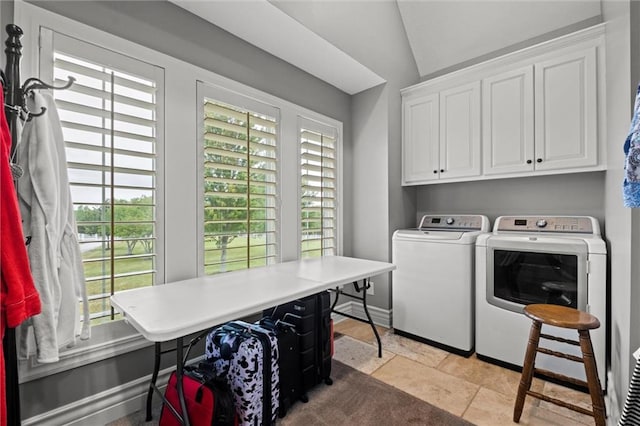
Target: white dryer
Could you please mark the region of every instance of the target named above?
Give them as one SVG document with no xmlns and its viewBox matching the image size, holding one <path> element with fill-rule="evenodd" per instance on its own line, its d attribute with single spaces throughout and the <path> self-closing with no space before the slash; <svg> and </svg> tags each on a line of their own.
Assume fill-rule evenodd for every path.
<svg viewBox="0 0 640 426">
<path fill-rule="evenodd" d="M 436 346 L 467 357 L 474 352 L 474 341 L 475 244 L 477 236 L 490 231 L 490 223 L 485 215 L 424 215 L 417 229 L 396 230 L 392 237 L 392 260 L 396 267 L 392 274 L 392 325 L 395 333 Z"/>
<path fill-rule="evenodd" d="M 606 245 L 600 234 L 599 222 L 593 217 L 580 216 L 501 216 L 495 220 L 493 232 L 478 238 L 476 244 L 476 353 L 479 358 L 516 369 L 521 369 L 523 363 L 532 321 L 523 314 L 524 306 L 534 303 L 547 303 L 576 308 L 591 313 L 599 319 L 601 327 L 590 332 L 601 385 L 605 387 L 606 368 L 607 288 L 606 280 L 607 258 Z M 536 358 L 536 368 L 557 372 L 582 380 L 586 379 L 582 364 L 539 353 Z M 555 350 L 581 356 L 579 347 L 542 339 L 540 345 Z M 578 337 L 574 330 L 543 326 L 543 332 L 575 341 Z"/>
</svg>

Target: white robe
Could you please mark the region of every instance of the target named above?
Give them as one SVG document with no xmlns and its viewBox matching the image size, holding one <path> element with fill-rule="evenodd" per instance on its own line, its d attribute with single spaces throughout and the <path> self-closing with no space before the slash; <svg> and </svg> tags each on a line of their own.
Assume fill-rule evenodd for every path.
<svg viewBox="0 0 640 426">
<path fill-rule="evenodd" d="M 42 302 L 42 312 L 25 323 L 19 328 L 20 357 L 25 358 L 33 353 L 29 330 L 32 326 L 38 362 L 43 363 L 59 361 L 59 349 L 74 345 L 78 336 L 82 339 L 88 339 L 90 335 L 89 322 L 89 313 L 84 273 L 68 179 L 64 141 L 58 113 L 53 98 L 48 94 L 35 93 L 28 101 L 28 110 L 37 113 L 43 106 L 47 109 L 44 115 L 34 118 L 25 124 L 18 148 L 19 163 L 26 172 L 17 184 L 25 237 L 31 239 L 28 248 L 29 260 L 34 281 Z"/>
</svg>

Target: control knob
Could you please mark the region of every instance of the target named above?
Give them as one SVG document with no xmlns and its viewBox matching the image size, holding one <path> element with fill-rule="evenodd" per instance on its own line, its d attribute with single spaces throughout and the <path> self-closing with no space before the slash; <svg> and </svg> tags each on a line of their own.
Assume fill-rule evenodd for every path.
<svg viewBox="0 0 640 426">
<path fill-rule="evenodd" d="M 547 221 L 544 219 L 540 219 L 536 222 L 536 226 L 540 228 L 543 228 L 547 226 Z"/>
<path fill-rule="evenodd" d="M 447 219 L 446 217 L 446 222 L 448 225 L 452 225 L 455 221 L 454 218 L 450 217 L 448 217 Z"/>
</svg>

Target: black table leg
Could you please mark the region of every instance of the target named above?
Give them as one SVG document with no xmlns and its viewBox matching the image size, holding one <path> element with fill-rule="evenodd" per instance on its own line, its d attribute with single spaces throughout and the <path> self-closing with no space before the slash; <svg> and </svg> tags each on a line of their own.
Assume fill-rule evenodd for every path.
<svg viewBox="0 0 640 426">
<path fill-rule="evenodd" d="M 155 388 L 158 375 L 159 371 L 161 356 L 161 342 L 155 342 L 154 368 L 147 396 L 146 407 L 146 420 L 147 422 L 152 420 L 152 399 Z"/>
<path fill-rule="evenodd" d="M 189 418 L 186 406 L 186 403 L 184 395 L 183 380 L 183 370 L 184 366 L 183 351 L 183 338 L 177 338 L 176 357 L 176 362 L 177 368 L 176 372 L 177 390 L 180 406 L 182 411 L 182 417 L 181 421 L 184 426 L 189 426 Z"/>
<path fill-rule="evenodd" d="M 368 321 L 373 331 L 377 341 L 378 347 L 378 357 L 382 359 L 382 346 L 380 337 L 376 327 L 369 313 L 366 300 L 367 290 L 370 286 L 369 279 L 365 279 L 364 282 L 363 296 L 362 298 L 364 311 L 368 319 Z"/>
<path fill-rule="evenodd" d="M 334 301 L 331 307 L 331 311 L 337 314 L 359 321 L 367 323 L 371 326 L 377 341 L 378 347 L 378 357 L 382 358 L 382 346 L 381 339 L 373 321 L 368 310 L 366 298 L 366 291 L 370 286 L 368 278 L 363 279 L 363 286 L 359 286 L 357 282 L 353 282 L 354 290 L 359 293 L 362 291 L 363 293 L 362 297 L 344 292 L 338 287 L 334 290 L 333 290 L 336 294 Z M 364 311 L 367 318 L 366 320 L 348 313 L 341 312 L 336 310 L 338 298 L 342 295 L 361 301 L 363 306 Z"/>
</svg>

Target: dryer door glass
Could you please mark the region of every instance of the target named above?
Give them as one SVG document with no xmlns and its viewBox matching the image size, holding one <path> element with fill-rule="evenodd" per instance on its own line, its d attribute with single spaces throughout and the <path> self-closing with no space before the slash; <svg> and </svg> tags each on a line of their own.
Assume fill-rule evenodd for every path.
<svg viewBox="0 0 640 426">
<path fill-rule="evenodd" d="M 577 308 L 577 256 L 543 253 L 517 252 L 501 250 L 496 250 L 494 260 L 494 274 L 495 283 L 494 292 L 496 297 L 525 305 L 532 303 L 550 303 Z"/>
<path fill-rule="evenodd" d="M 488 268 L 492 271 L 492 279 L 487 287 L 487 299 L 490 304 L 521 313 L 525 305 L 543 303 L 553 304 L 582 309 L 586 307 L 587 294 L 586 255 L 579 253 L 542 252 L 510 249 L 492 249 L 491 263 Z"/>
</svg>

